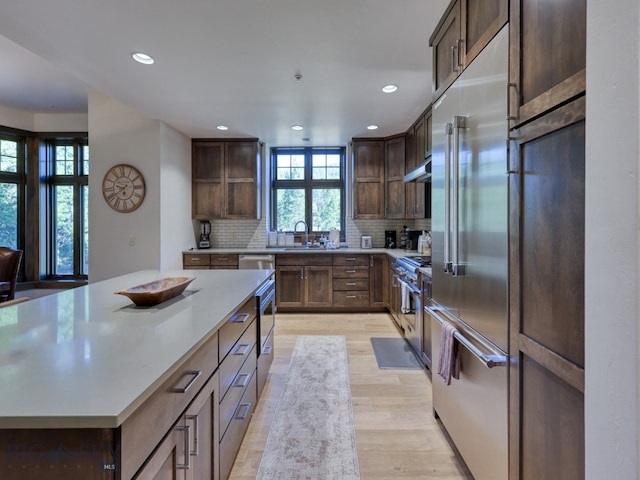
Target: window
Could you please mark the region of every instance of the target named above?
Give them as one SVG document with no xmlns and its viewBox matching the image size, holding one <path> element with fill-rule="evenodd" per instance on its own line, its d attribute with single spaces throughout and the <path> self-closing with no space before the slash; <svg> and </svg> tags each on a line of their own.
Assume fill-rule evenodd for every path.
<svg viewBox="0 0 640 480">
<path fill-rule="evenodd" d="M 55 139 L 47 142 L 47 194 L 47 216 L 48 220 L 47 239 L 48 249 L 47 276 L 51 278 L 88 278 L 88 194 L 89 148 L 85 139 Z"/>
<path fill-rule="evenodd" d="M 0 140 L 0 244 L 14 249 L 19 248 L 25 250 L 21 237 L 23 223 L 21 219 L 24 208 L 24 147 L 25 143 L 24 139 L 2 135 Z"/>
<path fill-rule="evenodd" d="M 332 148 L 272 148 L 272 202 L 271 229 L 290 232 L 294 231 L 297 222 L 303 220 L 308 225 L 310 233 L 320 234 L 336 228 L 344 233 L 344 191 L 345 149 L 340 147 Z M 302 226 L 298 225 L 297 231 L 302 231 Z"/>
</svg>

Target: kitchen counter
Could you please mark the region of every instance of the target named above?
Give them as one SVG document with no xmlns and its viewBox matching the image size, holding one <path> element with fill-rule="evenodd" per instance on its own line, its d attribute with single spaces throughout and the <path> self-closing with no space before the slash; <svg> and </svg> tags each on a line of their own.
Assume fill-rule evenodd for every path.
<svg viewBox="0 0 640 480">
<path fill-rule="evenodd" d="M 213 335 L 235 310 L 247 300 L 273 274 L 272 270 L 179 271 L 170 272 L 143 271 L 91 284 L 0 309 L 0 428 L 114 428 L 120 425 L 190 356 Z M 193 276 L 197 277 L 181 295 L 154 307 L 137 307 L 126 297 L 113 292 L 169 276 Z"/>
<path fill-rule="evenodd" d="M 350 248 L 344 247 L 337 249 L 292 247 L 293 246 L 283 247 L 245 248 L 217 248 L 184 250 L 182 253 L 220 254 L 235 254 L 246 255 L 269 254 L 273 255 L 294 253 L 307 254 L 387 254 L 395 258 L 410 255 L 416 255 L 419 253 L 415 250 L 376 248 L 365 249 L 361 248 Z"/>
</svg>

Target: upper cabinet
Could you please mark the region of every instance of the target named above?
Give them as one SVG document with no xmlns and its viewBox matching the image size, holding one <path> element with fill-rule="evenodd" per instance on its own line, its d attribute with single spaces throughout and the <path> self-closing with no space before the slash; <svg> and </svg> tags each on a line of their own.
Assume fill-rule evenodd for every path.
<svg viewBox="0 0 640 480">
<path fill-rule="evenodd" d="M 406 168 L 406 136 L 404 134 L 385 140 L 385 194 L 386 198 L 385 213 L 385 218 L 392 219 L 401 219 L 405 218 L 405 200 L 406 196 L 404 179 Z"/>
<path fill-rule="evenodd" d="M 508 0 L 453 0 L 448 7 L 428 42 L 433 48 L 433 86 L 434 98 L 438 97 L 455 79 L 489 42 L 508 20 Z"/>
<path fill-rule="evenodd" d="M 225 141 L 209 140 L 192 140 L 192 218 L 197 219 L 259 219 L 258 196 L 258 178 L 260 154 L 258 140 Z"/>
<path fill-rule="evenodd" d="M 585 68 L 586 62 L 586 0 L 566 0 L 555 2 L 541 2 L 537 0 L 510 0 L 510 41 L 511 45 L 510 68 L 510 127 L 516 127 L 586 92 Z"/>
<path fill-rule="evenodd" d="M 385 158 L 384 141 L 380 139 L 353 139 L 352 147 L 353 151 L 354 184 L 353 189 L 354 206 L 353 219 L 384 219 L 385 196 L 384 192 L 385 182 Z"/>
</svg>

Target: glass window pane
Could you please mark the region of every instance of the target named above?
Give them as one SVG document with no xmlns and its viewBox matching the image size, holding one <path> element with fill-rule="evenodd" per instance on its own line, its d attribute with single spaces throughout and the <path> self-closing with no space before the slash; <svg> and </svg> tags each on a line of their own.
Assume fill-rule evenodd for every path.
<svg viewBox="0 0 640 480">
<path fill-rule="evenodd" d="M 81 187 L 81 204 L 82 214 L 81 223 L 82 221 L 81 229 L 82 233 L 80 246 L 82 253 L 81 258 L 80 273 L 83 275 L 88 275 L 89 271 L 89 222 L 88 218 L 89 208 L 89 191 L 88 186 L 85 185 Z"/>
<path fill-rule="evenodd" d="M 11 172 L 17 172 L 18 154 L 18 142 L 4 139 L 0 139 L 0 171 Z"/>
<path fill-rule="evenodd" d="M 338 188 L 316 189 L 312 190 L 312 231 L 327 231 L 331 229 L 340 229 L 341 223 L 340 219 L 341 203 L 341 190 Z"/>
<path fill-rule="evenodd" d="M 74 166 L 75 160 L 74 149 L 72 145 L 57 145 L 55 148 L 55 175 L 74 175 Z"/>
<path fill-rule="evenodd" d="M 296 154 L 278 154 L 276 161 L 276 180 L 304 180 L 304 155 Z"/>
<path fill-rule="evenodd" d="M 0 183 L 0 244 L 14 249 L 18 248 L 18 185 L 11 183 Z"/>
<path fill-rule="evenodd" d="M 304 189 L 278 189 L 276 199 L 277 203 L 276 208 L 277 209 L 276 226 L 277 230 L 293 231 L 296 222 L 305 218 L 305 193 Z"/>
<path fill-rule="evenodd" d="M 83 146 L 82 147 L 82 175 L 88 175 L 89 173 L 89 146 L 85 145 Z"/>
<path fill-rule="evenodd" d="M 56 275 L 73 275 L 74 259 L 74 239 L 73 235 L 74 231 L 73 186 L 67 185 L 55 186 L 55 216 L 54 235 L 55 261 L 54 266 Z"/>
</svg>

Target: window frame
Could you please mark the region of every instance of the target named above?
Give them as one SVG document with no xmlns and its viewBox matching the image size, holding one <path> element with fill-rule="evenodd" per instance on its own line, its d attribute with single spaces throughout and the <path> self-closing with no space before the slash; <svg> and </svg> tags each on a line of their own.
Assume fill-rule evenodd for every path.
<svg viewBox="0 0 640 480">
<path fill-rule="evenodd" d="M 24 135 L 17 133 L 13 133 L 4 129 L 0 131 L 0 139 L 17 143 L 16 172 L 11 172 L 0 170 L 0 183 L 16 184 L 17 200 L 16 248 L 25 251 L 26 233 L 25 234 L 26 218 L 26 185 L 27 181 L 26 170 L 26 157 L 27 139 Z M 18 278 L 20 279 L 24 278 L 24 260 L 20 266 Z"/>
<path fill-rule="evenodd" d="M 346 207 L 346 147 L 302 147 L 272 147 L 270 164 L 271 178 L 271 203 L 270 230 L 277 230 L 277 194 L 279 189 L 304 189 L 305 195 L 305 218 L 299 220 L 304 220 L 309 227 L 309 234 L 319 235 L 328 233 L 328 231 L 315 231 L 311 230 L 313 222 L 312 201 L 312 195 L 314 188 L 339 188 L 341 197 L 340 212 L 340 229 L 341 241 L 344 241 L 346 225 L 345 217 Z M 277 180 L 277 156 L 282 153 L 293 154 L 302 154 L 304 158 L 304 180 Z M 340 154 L 340 179 L 331 179 L 313 180 L 312 175 L 313 166 L 312 161 L 314 154 L 336 154 Z M 296 233 L 290 230 L 280 230 L 287 233 Z"/>
<path fill-rule="evenodd" d="M 84 147 L 88 147 L 88 137 L 55 137 L 42 140 L 46 154 L 44 182 L 46 189 L 46 223 L 45 242 L 47 246 L 46 251 L 46 266 L 45 277 L 50 280 L 88 280 L 88 264 L 83 263 L 83 228 L 85 221 L 83 214 L 83 202 L 82 191 L 84 186 L 88 189 L 88 171 L 84 171 Z M 72 186 L 73 193 L 73 274 L 63 274 L 57 273 L 56 238 L 56 190 L 57 186 Z M 62 146 L 74 148 L 73 174 L 69 175 L 56 173 L 56 148 Z M 87 239 L 87 250 L 90 244 Z M 91 168 L 87 164 L 87 170 Z"/>
</svg>

